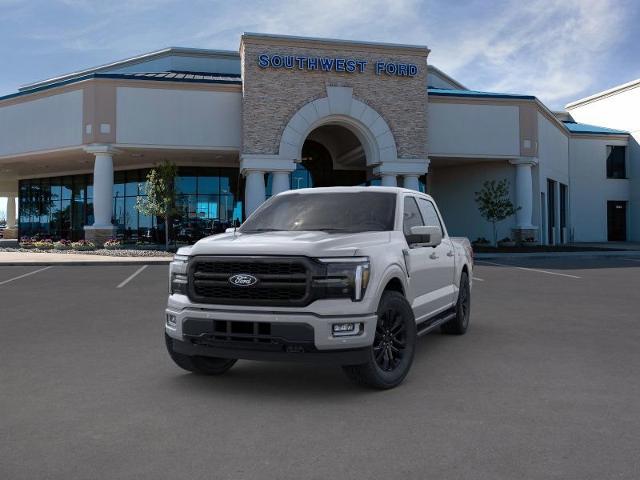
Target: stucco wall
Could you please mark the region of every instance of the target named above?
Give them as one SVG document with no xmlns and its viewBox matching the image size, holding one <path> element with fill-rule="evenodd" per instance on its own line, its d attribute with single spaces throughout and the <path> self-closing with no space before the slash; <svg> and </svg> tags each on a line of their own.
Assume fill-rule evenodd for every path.
<svg viewBox="0 0 640 480">
<path fill-rule="evenodd" d="M 24 102 L 0 106 L 0 156 L 80 145 L 82 141 L 83 91 L 79 89 L 68 92 Z"/>
<path fill-rule="evenodd" d="M 240 150 L 241 117 L 241 93 L 195 90 L 178 90 L 154 88 L 118 87 L 117 92 L 117 143 L 122 144 L 173 146 L 206 147 L 233 150 Z"/>
<path fill-rule="evenodd" d="M 626 145 L 624 141 L 617 140 L 578 138 L 571 138 L 570 153 L 571 181 L 570 186 L 570 202 L 572 206 L 570 213 L 571 224 L 574 234 L 574 240 L 580 242 L 596 242 L 607 241 L 607 200 L 630 201 L 630 181 L 625 179 L 606 179 L 606 145 Z"/>
<path fill-rule="evenodd" d="M 576 121 L 617 129 L 629 131 L 631 135 L 628 147 L 628 173 L 630 180 L 630 197 L 628 223 L 629 240 L 640 241 L 640 84 L 632 88 L 576 107 L 572 107 L 568 110 Z"/>
<path fill-rule="evenodd" d="M 427 106 L 426 77 L 427 73 L 426 52 L 421 55 L 399 48 L 395 50 L 386 49 L 375 51 L 357 44 L 337 43 L 329 45 L 300 41 L 294 45 L 274 44 L 269 40 L 251 38 L 243 40 L 241 51 L 243 62 L 243 154 L 277 154 L 283 130 L 294 113 L 310 101 L 328 96 L 326 86 L 344 86 L 353 88 L 353 97 L 365 103 L 383 117 L 392 131 L 400 157 L 426 159 L 426 112 Z M 339 58 L 354 58 L 369 61 L 365 73 L 350 73 L 315 71 L 281 68 L 259 68 L 258 57 L 262 53 L 271 54 Z M 379 61 L 411 63 L 418 65 L 418 74 L 413 77 L 375 75 L 374 62 Z"/>
<path fill-rule="evenodd" d="M 433 102 L 429 101 L 428 120 L 429 128 L 427 134 L 429 149 L 429 155 L 453 155 L 457 156 L 474 155 L 488 155 L 511 156 L 516 157 L 520 155 L 519 138 L 519 111 L 518 106 L 509 105 L 505 106 L 495 105 Z"/>
<path fill-rule="evenodd" d="M 428 192 L 434 197 L 444 218 L 449 234 L 453 236 L 468 236 L 472 241 L 480 237 L 492 240 L 492 226 L 480 216 L 475 199 L 475 192 L 480 190 L 484 181 L 489 180 L 501 180 L 506 178 L 509 182 L 511 198 L 515 205 L 515 167 L 505 161 L 485 161 L 463 164 L 456 166 L 431 168 L 429 173 L 430 179 L 430 188 Z M 511 237 L 511 230 L 515 225 L 515 217 L 511 217 L 498 224 L 498 240 L 507 236 Z"/>
</svg>

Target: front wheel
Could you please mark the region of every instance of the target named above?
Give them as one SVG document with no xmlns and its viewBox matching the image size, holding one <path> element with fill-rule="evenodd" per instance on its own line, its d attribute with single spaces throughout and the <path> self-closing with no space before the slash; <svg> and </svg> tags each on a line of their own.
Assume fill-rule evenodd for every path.
<svg viewBox="0 0 640 480">
<path fill-rule="evenodd" d="M 237 361 L 237 359 L 229 359 L 213 357 L 190 356 L 178 353 L 173 348 L 173 341 L 171 337 L 165 333 L 165 342 L 167 350 L 171 358 L 178 366 L 187 371 L 202 375 L 219 375 L 224 373 L 230 369 Z"/>
<path fill-rule="evenodd" d="M 441 326 L 441 332 L 448 334 L 460 335 L 465 334 L 468 328 L 470 315 L 470 305 L 471 295 L 470 290 L 469 277 L 466 271 L 462 271 L 458 299 L 455 308 L 456 316 L 451 320 Z"/>
<path fill-rule="evenodd" d="M 370 349 L 368 362 L 362 365 L 348 366 L 343 366 L 343 370 L 350 379 L 360 384 L 379 389 L 389 389 L 395 387 L 401 383 L 409 372 L 413 360 L 416 340 L 416 327 L 413 312 L 411 307 L 403 295 L 394 291 L 388 291 L 383 293 L 377 312 L 378 318 L 374 340 Z"/>
</svg>

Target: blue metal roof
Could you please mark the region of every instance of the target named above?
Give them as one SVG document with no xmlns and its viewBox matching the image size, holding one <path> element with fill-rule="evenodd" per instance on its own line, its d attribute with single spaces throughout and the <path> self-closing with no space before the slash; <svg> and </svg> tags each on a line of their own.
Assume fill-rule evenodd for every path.
<svg viewBox="0 0 640 480">
<path fill-rule="evenodd" d="M 588 134 L 620 135 L 625 135 L 630 133 L 623 130 L 619 130 L 603 127 L 580 123 L 568 121 L 563 121 L 564 125 L 568 128 L 571 133 Z"/>
<path fill-rule="evenodd" d="M 222 74 L 198 72 L 184 72 L 171 71 L 167 72 L 133 73 L 94 73 L 33 88 L 0 97 L 0 101 L 7 99 L 19 97 L 46 90 L 95 78 L 125 79 L 136 80 L 164 81 L 173 82 L 199 83 L 222 84 L 242 84 L 240 75 L 230 74 Z"/>
<path fill-rule="evenodd" d="M 428 95 L 444 96 L 465 97 L 490 98 L 500 98 L 523 99 L 532 100 L 537 97 L 530 95 L 515 94 L 505 93 L 489 92 L 469 90 L 445 89 L 428 87 Z"/>
</svg>

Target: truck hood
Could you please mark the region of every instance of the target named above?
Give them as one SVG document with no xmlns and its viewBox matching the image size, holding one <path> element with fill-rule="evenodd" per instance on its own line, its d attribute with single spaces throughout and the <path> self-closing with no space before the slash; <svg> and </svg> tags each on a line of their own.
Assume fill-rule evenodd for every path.
<svg viewBox="0 0 640 480">
<path fill-rule="evenodd" d="M 317 257 L 328 256 L 351 256 L 364 254 L 363 250 L 370 246 L 388 243 L 391 237 L 390 232 L 372 232 L 340 234 L 317 231 L 278 231 L 259 233 L 225 233 L 203 238 L 190 248 L 189 255 L 284 255 Z"/>
</svg>

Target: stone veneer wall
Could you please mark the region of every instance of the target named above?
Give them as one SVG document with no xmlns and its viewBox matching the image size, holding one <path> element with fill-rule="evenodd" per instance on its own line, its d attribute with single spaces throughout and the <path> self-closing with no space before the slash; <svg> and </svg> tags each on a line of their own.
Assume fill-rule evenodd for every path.
<svg viewBox="0 0 640 480">
<path fill-rule="evenodd" d="M 275 41 L 269 37 L 261 38 L 243 36 L 241 47 L 243 78 L 243 109 L 242 122 L 243 136 L 242 153 L 247 154 L 277 154 L 283 130 L 294 113 L 310 101 L 327 96 L 326 86 L 352 86 L 354 98 L 364 102 L 379 113 L 389 125 L 396 143 L 399 158 L 411 158 L 426 159 L 427 153 L 427 49 L 399 47 L 379 47 L 347 43 L 339 44 L 300 40 L 287 44 L 283 40 Z M 364 73 L 349 73 L 267 68 L 258 67 L 258 56 L 262 53 L 301 56 L 350 58 L 369 61 Z M 419 73 L 413 77 L 401 77 L 375 74 L 375 61 L 417 64 Z"/>
</svg>

